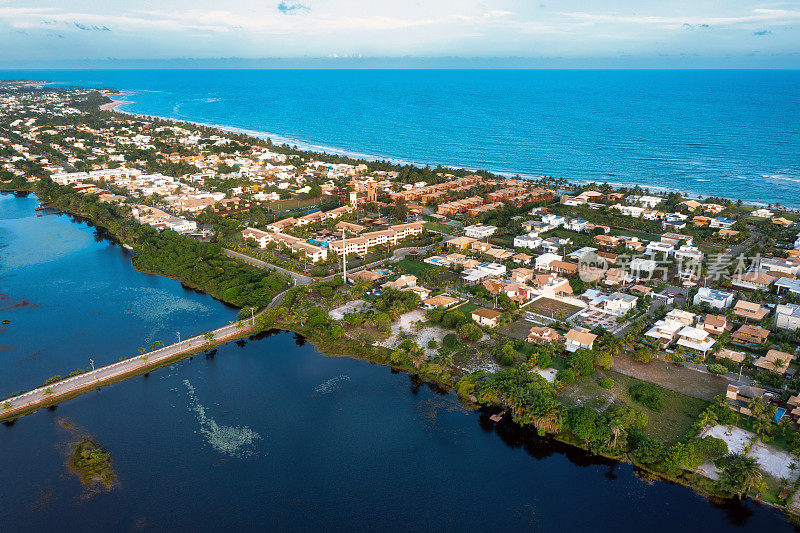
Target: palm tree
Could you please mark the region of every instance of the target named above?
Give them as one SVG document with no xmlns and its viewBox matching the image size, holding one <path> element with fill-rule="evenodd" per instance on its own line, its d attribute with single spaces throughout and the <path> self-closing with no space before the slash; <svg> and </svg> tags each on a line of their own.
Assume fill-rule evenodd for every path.
<svg viewBox="0 0 800 533">
<path fill-rule="evenodd" d="M 723 465 L 718 482 L 723 489 L 735 495 L 741 497 L 747 494 L 751 488 L 755 486 L 762 481 L 763 477 L 758 464 L 755 458 L 742 454 L 731 454 L 723 458 Z"/>
<path fill-rule="evenodd" d="M 623 349 L 631 349 L 635 346 L 638 341 L 638 336 L 631 331 L 628 331 L 622 338 L 622 345 Z"/>
<path fill-rule="evenodd" d="M 709 425 L 716 425 L 718 421 L 717 414 L 710 409 L 706 409 L 701 413 L 699 421 L 701 422 L 701 426 L 705 427 Z"/>
<path fill-rule="evenodd" d="M 418 370 L 421 368 L 422 363 L 426 361 L 427 357 L 423 350 L 415 348 L 409 351 L 408 355 L 414 367 Z"/>
</svg>

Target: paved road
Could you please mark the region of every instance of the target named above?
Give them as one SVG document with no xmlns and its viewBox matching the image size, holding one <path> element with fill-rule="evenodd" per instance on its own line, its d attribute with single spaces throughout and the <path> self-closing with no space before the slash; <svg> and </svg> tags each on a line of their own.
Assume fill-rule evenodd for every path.
<svg viewBox="0 0 800 533">
<path fill-rule="evenodd" d="M 739 255 L 745 252 L 757 241 L 761 239 L 762 235 L 755 226 L 749 225 L 747 227 L 750 232 L 750 234 L 746 240 L 739 244 L 731 247 L 718 256 L 716 261 L 708 267 L 708 273 L 719 273 L 726 269 L 728 265 L 737 259 Z"/>
<path fill-rule="evenodd" d="M 208 339 L 205 333 L 150 352 L 123 360 L 74 377 L 68 378 L 46 387 L 39 388 L 9 399 L 11 408 L 3 408 L 5 401 L 0 404 L 0 419 L 9 417 L 28 409 L 54 403 L 94 389 L 105 384 L 144 373 L 148 370 L 178 359 L 180 354 L 196 350 L 215 342 L 231 340 L 250 330 L 252 326 L 249 320 L 235 322 L 211 331 L 212 338 Z M 289 290 L 285 290 L 275 296 L 265 310 L 278 306 Z"/>
</svg>

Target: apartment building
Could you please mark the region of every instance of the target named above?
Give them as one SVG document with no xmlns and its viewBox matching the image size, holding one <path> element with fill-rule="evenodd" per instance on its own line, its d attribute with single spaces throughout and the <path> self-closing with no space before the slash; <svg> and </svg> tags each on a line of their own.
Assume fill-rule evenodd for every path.
<svg viewBox="0 0 800 533">
<path fill-rule="evenodd" d="M 312 245 L 304 240 L 284 233 L 276 232 L 272 233 L 253 228 L 248 228 L 242 231 L 242 237 L 245 239 L 253 239 L 258 243 L 259 247 L 264 248 L 271 242 L 275 242 L 288 248 L 294 253 L 298 253 L 305 256 L 313 262 L 318 262 L 327 259 L 328 252 L 328 248 Z"/>
<path fill-rule="evenodd" d="M 417 235 L 421 234 L 423 229 L 422 224 L 418 222 L 403 224 L 391 226 L 385 230 L 364 233 L 356 237 L 339 240 L 330 243 L 329 248 L 339 254 L 349 254 L 365 255 L 372 249 L 377 246 L 395 246 L 402 240 L 413 235 Z"/>
</svg>

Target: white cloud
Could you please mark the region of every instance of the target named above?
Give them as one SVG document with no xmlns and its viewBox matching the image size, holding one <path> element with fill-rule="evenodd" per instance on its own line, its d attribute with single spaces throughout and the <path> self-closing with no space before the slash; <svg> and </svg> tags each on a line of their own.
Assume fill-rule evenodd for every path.
<svg viewBox="0 0 800 533">
<path fill-rule="evenodd" d="M 240 0 L 236 4 L 204 0 L 104 0 L 103 4 L 92 0 L 0 0 L 0 48 L 10 48 L 17 57 L 54 53 L 47 40 L 55 36 L 66 38 L 70 44 L 57 52 L 134 57 L 154 49 L 169 56 L 193 56 L 334 55 L 524 55 L 581 56 L 629 54 L 648 50 L 659 53 L 739 51 L 757 46 L 775 52 L 792 52 L 800 48 L 800 34 L 786 29 L 800 21 L 800 3 L 767 4 L 746 0 L 660 0 L 658 4 L 633 0 L 607 0 L 592 2 L 593 12 L 586 9 L 586 0 L 564 0 L 548 5 L 524 0 L 440 0 L 426 3 L 396 0 L 366 3 L 361 0 Z"/>
</svg>

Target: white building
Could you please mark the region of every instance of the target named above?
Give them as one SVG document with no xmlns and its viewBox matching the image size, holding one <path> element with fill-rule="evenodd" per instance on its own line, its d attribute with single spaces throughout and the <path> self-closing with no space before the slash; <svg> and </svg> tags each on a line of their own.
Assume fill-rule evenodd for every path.
<svg viewBox="0 0 800 533">
<path fill-rule="evenodd" d="M 535 263 L 535 269 L 538 270 L 544 270 L 542 271 L 550 270 L 550 266 L 552 262 L 557 261 L 563 260 L 563 256 L 551 253 L 545 253 L 536 258 Z"/>
<path fill-rule="evenodd" d="M 759 263 L 759 270 L 767 272 L 778 272 L 792 277 L 800 273 L 800 264 L 780 258 L 762 258 Z"/>
<path fill-rule="evenodd" d="M 693 301 L 693 305 L 700 305 L 704 304 L 717 309 L 724 309 L 729 307 L 733 304 L 734 295 L 731 293 L 703 287 L 701 287 L 695 295 Z"/>
<path fill-rule="evenodd" d="M 465 235 L 472 238 L 479 239 L 485 238 L 494 234 L 497 230 L 497 226 L 478 224 L 465 227 Z"/>
<path fill-rule="evenodd" d="M 569 254 L 568 253 L 568 257 L 577 261 L 579 261 L 585 256 L 590 254 L 594 254 L 597 252 L 597 248 L 586 246 L 588 247 L 583 247 Z"/>
<path fill-rule="evenodd" d="M 567 222 L 565 217 L 553 214 L 547 214 L 542 217 L 542 221 L 546 224 L 552 229 L 562 226 Z"/>
<path fill-rule="evenodd" d="M 603 302 L 603 306 L 605 310 L 618 316 L 623 316 L 637 305 L 638 298 L 632 295 L 615 292 L 608 296 Z"/>
<path fill-rule="evenodd" d="M 543 239 L 539 237 L 537 233 L 533 232 L 528 234 L 515 237 L 514 242 L 514 248 L 522 248 L 535 249 L 540 247 L 543 241 Z"/>
<path fill-rule="evenodd" d="M 705 355 L 714 345 L 715 341 L 707 331 L 690 326 L 685 326 L 678 334 L 678 340 L 677 344 L 686 348 L 692 349 Z"/>
<path fill-rule="evenodd" d="M 792 331 L 798 330 L 800 327 L 800 305 L 790 304 L 780 304 L 776 306 L 776 326 L 780 328 Z"/>
<path fill-rule="evenodd" d="M 634 279 L 643 280 L 651 279 L 656 271 L 657 267 L 657 264 L 654 260 L 637 257 L 632 259 L 629 265 L 630 274 Z"/>
<path fill-rule="evenodd" d="M 703 252 L 696 247 L 688 245 L 682 245 L 679 249 L 674 251 L 675 258 L 680 260 L 698 262 L 702 261 L 704 256 Z"/>
<path fill-rule="evenodd" d="M 484 262 L 479 264 L 475 268 L 463 270 L 462 278 L 466 283 L 471 284 L 479 283 L 485 279 L 501 277 L 508 271 L 504 265 L 497 263 Z"/>
<path fill-rule="evenodd" d="M 572 219 L 564 225 L 566 229 L 578 232 L 583 232 L 586 228 L 588 224 L 588 221 L 580 219 Z"/>
<path fill-rule="evenodd" d="M 637 218 L 641 218 L 645 211 L 645 209 L 639 206 L 629 205 L 616 204 L 612 207 L 619 210 L 623 215 Z"/>
<path fill-rule="evenodd" d="M 657 254 L 664 254 L 667 256 L 671 256 L 675 250 L 674 244 L 666 242 L 653 241 L 648 243 L 645 249 L 644 253 L 648 255 L 653 256 Z"/>
</svg>

